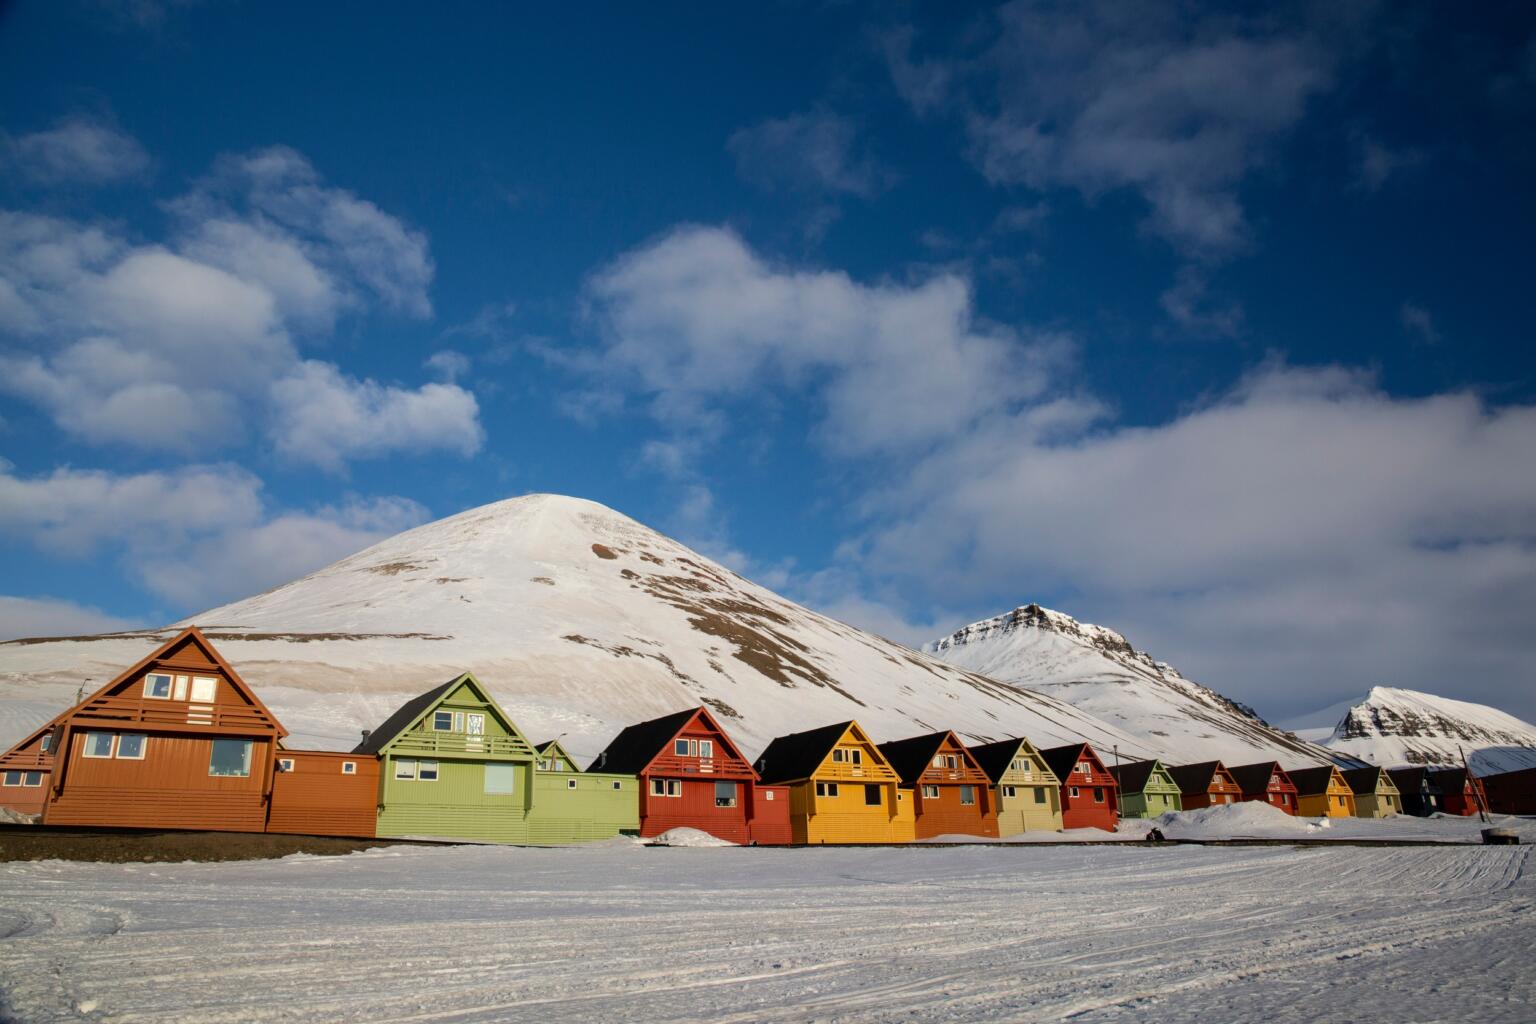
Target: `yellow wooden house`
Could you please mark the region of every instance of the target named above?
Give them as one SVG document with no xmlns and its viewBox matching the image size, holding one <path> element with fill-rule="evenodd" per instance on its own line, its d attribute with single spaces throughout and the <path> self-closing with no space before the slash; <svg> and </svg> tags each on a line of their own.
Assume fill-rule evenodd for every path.
<svg viewBox="0 0 1536 1024">
<path fill-rule="evenodd" d="M 1287 771 L 1297 790 L 1297 812 L 1299 816 L 1342 818 L 1356 816 L 1356 805 L 1354 792 L 1337 767 L 1330 765 L 1309 768 L 1291 769 Z"/>
<path fill-rule="evenodd" d="M 1060 831 L 1063 827 L 1060 800 L 1060 781 L 1051 770 L 1040 753 L 1026 738 L 1013 738 L 968 748 L 991 780 L 994 800 L 998 810 L 999 835 L 1004 837 L 1030 831 Z"/>
<path fill-rule="evenodd" d="M 764 785 L 787 786 L 789 791 L 792 842 L 799 844 L 912 842 L 914 832 L 914 815 L 910 800 L 899 789 L 899 779 L 874 742 L 854 720 L 773 739 L 755 764 Z"/>
</svg>

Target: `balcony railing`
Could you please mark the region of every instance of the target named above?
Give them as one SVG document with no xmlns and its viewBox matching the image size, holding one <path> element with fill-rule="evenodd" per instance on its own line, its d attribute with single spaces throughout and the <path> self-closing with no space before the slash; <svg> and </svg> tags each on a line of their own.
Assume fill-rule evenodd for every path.
<svg viewBox="0 0 1536 1024">
<path fill-rule="evenodd" d="M 266 715 L 253 707 L 125 697 L 102 697 L 87 703 L 72 716 L 78 719 L 104 720 L 130 725 L 134 724 L 207 727 L 214 730 L 273 730 L 276 724 Z"/>
<path fill-rule="evenodd" d="M 393 749 L 396 754 L 435 754 L 444 756 L 485 755 L 497 757 L 523 755 L 531 757 L 535 755 L 531 748 L 511 737 L 475 735 L 450 732 L 422 731 L 405 733 L 395 741 Z"/>
</svg>

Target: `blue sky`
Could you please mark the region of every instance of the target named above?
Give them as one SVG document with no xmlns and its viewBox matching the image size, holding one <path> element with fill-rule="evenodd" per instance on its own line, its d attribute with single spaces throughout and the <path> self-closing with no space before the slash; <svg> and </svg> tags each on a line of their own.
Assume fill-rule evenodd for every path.
<svg viewBox="0 0 1536 1024">
<path fill-rule="evenodd" d="M 160 623 L 286 580 L 404 527 L 522 492 L 564 492 L 605 502 L 812 606 L 912 644 L 1030 600 L 1112 626 L 1187 673 L 1280 719 L 1384 685 L 1411 686 L 1536 714 L 1536 427 L 1531 234 L 1536 225 L 1536 14 L 1525 4 L 1174 5 L 771 5 L 702 9 L 485 10 L 481 5 L 298 5 L 97 1 L 0 5 L 0 634 L 12 636 Z"/>
</svg>

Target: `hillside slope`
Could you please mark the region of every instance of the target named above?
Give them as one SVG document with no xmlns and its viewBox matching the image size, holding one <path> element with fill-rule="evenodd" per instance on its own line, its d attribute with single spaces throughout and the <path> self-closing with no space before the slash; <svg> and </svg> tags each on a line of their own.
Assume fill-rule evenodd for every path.
<svg viewBox="0 0 1536 1024">
<path fill-rule="evenodd" d="M 1376 687 L 1346 712 L 1322 744 L 1329 749 L 1385 767 L 1426 764 L 1460 766 L 1464 752 L 1472 769 L 1482 775 L 1536 766 L 1536 726 L 1487 705 L 1454 700 L 1407 689 Z"/>
</svg>

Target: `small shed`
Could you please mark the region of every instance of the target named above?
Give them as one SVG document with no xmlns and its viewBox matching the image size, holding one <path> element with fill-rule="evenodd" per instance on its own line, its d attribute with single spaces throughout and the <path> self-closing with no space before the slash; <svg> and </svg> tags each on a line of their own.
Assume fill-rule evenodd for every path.
<svg viewBox="0 0 1536 1024">
<path fill-rule="evenodd" d="M 1314 767 L 1291 769 L 1288 773 L 1297 790 L 1298 814 L 1309 817 L 1355 817 L 1355 798 L 1352 790 L 1336 765 Z"/>
<path fill-rule="evenodd" d="M 950 730 L 880 744 L 879 749 L 900 779 L 905 798 L 912 806 L 914 838 L 921 839 L 954 834 L 997 838 L 999 834 L 997 810 L 991 790 L 990 779 L 971 753 Z"/>
<path fill-rule="evenodd" d="M 1090 744 L 1082 742 L 1042 750 L 1042 755 L 1055 776 L 1060 780 L 1063 827 L 1068 829 L 1092 827 L 1114 832 L 1118 822 L 1118 785 Z"/>
<path fill-rule="evenodd" d="M 1443 792 L 1434 777 L 1434 770 L 1427 767 L 1389 768 L 1388 774 L 1399 791 L 1404 813 L 1415 816 L 1424 817 L 1444 812 Z"/>
<path fill-rule="evenodd" d="M 1229 771 L 1241 790 L 1242 801 L 1264 802 L 1291 815 L 1298 814 L 1298 801 L 1296 788 L 1288 773 L 1275 760 L 1232 767 Z"/>
<path fill-rule="evenodd" d="M 1486 804 L 1480 780 L 1463 768 L 1446 768 L 1432 771 L 1431 776 L 1441 789 L 1445 814 L 1468 816 L 1479 813 L 1480 807 Z"/>
<path fill-rule="evenodd" d="M 280 749 L 277 753 L 267 831 L 276 833 L 370 837 L 376 834 L 379 787 L 379 761 L 375 757 L 336 752 Z"/>
<path fill-rule="evenodd" d="M 638 832 L 638 806 L 642 786 L 633 773 L 600 770 L 582 771 L 573 757 L 557 739 L 537 743 L 533 801 L 528 820 L 529 841 L 542 844 L 563 844 L 610 838 L 617 834 Z"/>
<path fill-rule="evenodd" d="M 1180 789 L 1183 809 L 1190 810 L 1237 803 L 1242 800 L 1242 790 L 1231 773 L 1221 761 L 1213 761 L 1171 767 L 1168 772 Z"/>
<path fill-rule="evenodd" d="M 1376 765 L 1342 771 L 1343 776 L 1355 795 L 1355 816 L 1365 818 L 1384 818 L 1398 815 L 1402 810 L 1401 794 L 1387 771 Z"/>
<path fill-rule="evenodd" d="M 1484 776 L 1480 779 L 1487 797 L 1489 810 L 1495 813 L 1517 815 L 1536 815 L 1536 768 L 1528 768 Z"/>
<path fill-rule="evenodd" d="M 1059 831 L 1062 827 L 1060 800 L 1060 780 L 1056 778 L 1038 750 L 1026 738 L 1012 738 L 970 748 L 971 753 L 991 781 L 993 799 L 997 809 L 999 835 L 1004 837 L 1031 831 Z"/>
<path fill-rule="evenodd" d="M 1155 818 L 1165 813 L 1183 810 L 1181 789 L 1167 768 L 1157 759 L 1127 763 L 1109 768 L 1119 788 L 1119 811 L 1122 818 Z"/>
<path fill-rule="evenodd" d="M 783 787 L 761 787 L 757 773 L 706 706 L 699 706 L 626 727 L 596 758 L 588 772 L 602 770 L 632 774 L 639 779 L 638 806 L 639 834 L 648 838 L 678 827 L 694 828 L 734 843 L 787 843 L 790 839 L 789 794 Z"/>
<path fill-rule="evenodd" d="M 763 784 L 785 787 L 789 795 L 792 841 L 798 844 L 907 842 L 913 837 L 914 824 L 910 802 L 901 798 L 899 779 L 874 742 L 856 721 L 847 721 L 773 739 L 754 765 Z"/>
</svg>

